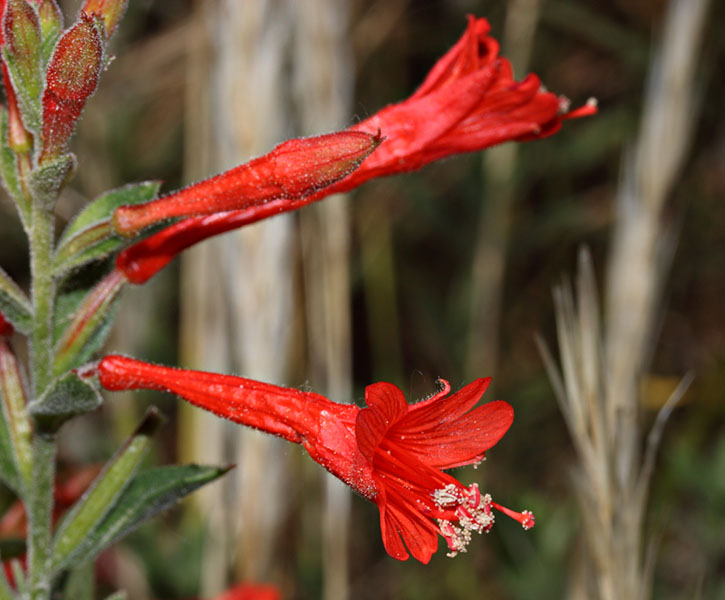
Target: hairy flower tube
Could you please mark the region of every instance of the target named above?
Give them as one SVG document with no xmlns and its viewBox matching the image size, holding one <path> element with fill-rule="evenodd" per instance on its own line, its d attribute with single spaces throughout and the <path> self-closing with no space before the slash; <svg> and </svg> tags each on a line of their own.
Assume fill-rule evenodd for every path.
<svg viewBox="0 0 725 600">
<path fill-rule="evenodd" d="M 216 204 L 217 212 L 226 208 L 230 212 L 186 218 L 131 246 L 119 256 L 118 267 L 134 283 L 144 283 L 183 250 L 210 237 L 283 212 L 291 211 L 335 193 L 351 190 L 369 179 L 418 169 L 431 162 L 455 154 L 478 151 L 506 141 L 522 141 L 545 137 L 559 130 L 564 120 L 594 114 L 597 108 L 593 102 L 567 113 L 568 100 L 544 90 L 538 77 L 530 73 L 521 83 L 514 80 L 510 63 L 499 55 L 499 43 L 489 35 L 490 27 L 486 20 L 469 17 L 468 26 L 463 36 L 435 65 L 417 91 L 408 99 L 385 108 L 349 129 L 374 134 L 380 130 L 384 138 L 375 152 L 347 176 L 321 189 L 294 199 L 271 199 L 262 205 L 251 205 L 239 210 L 231 210 L 231 202 L 227 199 L 223 207 Z M 176 196 L 185 199 L 195 194 L 193 186 L 166 197 L 168 203 Z M 131 208 L 121 207 L 116 213 L 118 222 L 127 211 L 142 212 L 147 204 Z M 244 192 L 230 184 L 227 196 Z M 226 173 L 212 180 L 224 184 Z M 198 203 L 203 204 L 206 199 L 199 194 Z M 238 198 L 237 203 L 244 204 L 245 198 Z"/>
<path fill-rule="evenodd" d="M 114 231 L 125 236 L 133 236 L 146 227 L 173 217 L 210 214 L 254 206 L 274 200 L 293 201 L 307 196 L 341 179 L 353 171 L 377 148 L 381 141 L 380 132 L 372 134 L 355 131 L 345 131 L 313 137 L 288 140 L 262 156 L 212 178 L 190 186 L 168 196 L 139 205 L 118 207 L 113 216 Z"/>
<path fill-rule="evenodd" d="M 411 555 L 422 563 L 428 563 L 438 544 L 438 534 L 445 539 L 451 556 L 465 551 L 473 532 L 489 531 L 494 521 L 493 508 L 515 519 L 527 529 L 535 524 L 531 512 L 517 513 L 495 503 L 488 494 L 481 493 L 476 484 L 467 487 L 442 470 L 478 463 L 484 459 L 485 452 L 499 441 L 513 421 L 513 409 L 504 401 L 494 401 L 475 407 L 488 385 L 490 379 L 478 379 L 452 395 L 448 383 L 443 381 L 442 391 L 416 404 L 408 405 L 399 389 L 390 383 L 378 383 L 367 387 L 365 395 L 366 408 L 336 403 L 318 394 L 268 384 L 239 377 L 159 366 L 117 355 L 108 355 L 101 360 L 95 370 L 101 384 L 107 390 L 157 389 L 177 394 L 191 403 L 226 419 L 270 433 L 304 446 L 312 458 L 363 496 L 376 503 L 379 509 L 382 536 L 386 551 L 396 559 L 405 560 Z"/>
</svg>

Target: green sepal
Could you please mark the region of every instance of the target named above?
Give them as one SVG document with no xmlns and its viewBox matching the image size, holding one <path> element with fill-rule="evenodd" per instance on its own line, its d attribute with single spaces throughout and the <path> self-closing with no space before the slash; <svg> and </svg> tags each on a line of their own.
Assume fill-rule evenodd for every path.
<svg viewBox="0 0 725 600">
<path fill-rule="evenodd" d="M 32 452 L 32 426 L 26 411 L 27 398 L 26 391 L 26 382 L 21 364 L 17 359 L 10 344 L 6 341 L 0 339 L 0 417 L 2 417 L 2 427 L 0 431 L 0 463 L 2 467 L 2 476 L 6 481 L 20 496 L 24 497 L 24 492 L 31 483 L 33 463 Z M 9 453 L 6 457 L 5 452 Z"/>
<path fill-rule="evenodd" d="M 26 81 L 24 81 L 21 72 L 20 66 L 5 46 L 2 51 L 13 88 L 16 94 L 18 104 L 22 117 L 23 123 L 28 130 L 36 133 L 40 131 L 41 119 L 41 99 L 39 93 L 35 94 L 25 87 Z M 28 83 L 30 88 L 34 89 L 40 86 L 39 90 L 42 90 L 42 78 L 40 72 L 40 64 L 38 61 L 38 81 L 33 81 L 33 77 Z"/>
<path fill-rule="evenodd" d="M 0 310 L 7 321 L 11 323 L 16 330 L 22 333 L 27 334 L 31 331 L 33 322 L 31 304 L 23 292 L 7 274 L 0 267 Z"/>
<path fill-rule="evenodd" d="M 60 275 L 83 264 L 106 257 L 120 247 L 125 241 L 115 236 L 110 222 L 114 211 L 118 206 L 138 204 L 150 201 L 157 197 L 161 181 L 148 181 L 129 185 L 106 192 L 88 205 L 67 227 L 60 239 L 54 260 L 55 275 Z"/>
<path fill-rule="evenodd" d="M 119 590 L 115 592 L 114 592 L 105 598 L 105 600 L 127 600 L 128 598 L 127 592 L 124 590 Z"/>
<path fill-rule="evenodd" d="M 68 558 L 83 544 L 85 539 L 102 523 L 131 481 L 141 462 L 147 454 L 153 436 L 157 432 L 164 420 L 158 410 L 153 407 L 148 410 L 144 419 L 136 430 L 106 466 L 80 500 L 74 505 L 58 528 L 54 537 L 53 562 L 57 567 L 69 564 Z M 84 561 L 78 561 L 73 564 L 79 564 Z"/>
<path fill-rule="evenodd" d="M 28 230 L 30 223 L 30 205 L 21 189 L 16 155 L 8 144 L 9 124 L 8 112 L 6 107 L 0 105 L 0 175 L 2 178 L 3 184 L 9 195 L 16 205 L 25 229 Z"/>
<path fill-rule="evenodd" d="M 123 492 L 100 524 L 89 533 L 64 561 L 59 561 L 54 557 L 54 567 L 56 571 L 75 564 L 81 564 L 90 560 L 106 548 L 128 534 L 145 521 L 169 507 L 182 498 L 204 485 L 224 475 L 230 468 L 207 467 L 196 465 L 176 465 L 156 468 L 137 474 Z"/>
<path fill-rule="evenodd" d="M 29 176 L 29 183 L 33 190 L 35 197 L 40 199 L 45 209 L 51 210 L 61 190 L 70 179 L 74 173 L 76 168 L 77 162 L 75 155 L 71 153 L 67 153 L 55 158 L 46 160 L 31 172 Z"/>
<path fill-rule="evenodd" d="M 39 398 L 28 405 L 28 410 L 34 419 L 40 430 L 44 432 L 56 432 L 65 421 L 75 416 L 93 411 L 101 405 L 102 397 L 90 379 L 80 377 L 76 372 L 68 372 L 54 380 L 48 388 Z"/>
</svg>

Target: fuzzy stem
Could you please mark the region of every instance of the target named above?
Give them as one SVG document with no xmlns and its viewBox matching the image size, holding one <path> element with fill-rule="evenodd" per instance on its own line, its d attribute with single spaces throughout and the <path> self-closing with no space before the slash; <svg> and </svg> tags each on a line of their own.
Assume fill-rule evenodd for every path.
<svg viewBox="0 0 725 600">
<path fill-rule="evenodd" d="M 51 575 L 51 520 L 53 504 L 52 490 L 55 471 L 56 443 L 55 434 L 36 433 L 33 442 L 34 467 L 33 480 L 27 505 L 29 520 L 28 541 L 29 545 L 28 558 L 30 600 L 46 600 L 50 597 Z"/>
<path fill-rule="evenodd" d="M 54 293 L 54 283 L 52 271 L 52 259 L 54 224 L 54 216 L 47 199 L 35 197 L 32 206 L 32 220 L 30 240 L 31 253 L 32 299 L 34 314 L 34 323 L 30 339 L 30 349 L 33 399 L 39 398 L 50 383 L 52 376 L 52 332 Z M 29 596 L 31 600 L 46 600 L 50 594 L 51 521 L 56 447 L 55 436 L 39 432 L 36 427 L 33 442 L 33 476 L 26 503 L 29 523 L 28 546 Z"/>
</svg>

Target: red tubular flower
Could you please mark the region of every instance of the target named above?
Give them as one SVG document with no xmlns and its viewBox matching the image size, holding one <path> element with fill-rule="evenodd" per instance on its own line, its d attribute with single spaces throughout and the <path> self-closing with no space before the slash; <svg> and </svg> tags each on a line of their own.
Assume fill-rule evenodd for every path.
<svg viewBox="0 0 725 600">
<path fill-rule="evenodd" d="M 489 531 L 494 521 L 493 508 L 516 519 L 526 528 L 533 526 L 534 518 L 530 512 L 516 513 L 493 502 L 488 494 L 481 494 L 476 484 L 466 487 L 442 470 L 478 463 L 484 459 L 485 451 L 495 445 L 513 422 L 513 409 L 504 401 L 495 401 L 474 408 L 489 383 L 489 379 L 478 379 L 452 395 L 448 383 L 443 381 L 443 389 L 432 397 L 412 405 L 407 404 L 401 391 L 390 383 L 378 383 L 367 387 L 365 395 L 367 408 L 333 402 L 320 395 L 232 376 L 158 366 L 121 356 L 109 355 L 100 360 L 97 371 L 101 385 L 108 390 L 157 389 L 177 394 L 193 404 L 220 416 L 303 445 L 312 458 L 359 493 L 379 505 L 383 541 L 387 552 L 398 560 L 406 560 L 410 555 L 425 564 L 438 547 L 437 535 L 444 536 L 452 555 L 465 551 L 473 532 Z"/>
<path fill-rule="evenodd" d="M 173 217 L 211 214 L 255 206 L 274 200 L 293 201 L 307 196 L 341 179 L 360 166 L 361 162 L 377 148 L 381 141 L 380 134 L 346 131 L 313 137 L 288 140 L 274 148 L 271 152 L 212 178 L 190 186 L 170 195 L 144 204 L 119 207 L 113 214 L 113 224 L 116 232 L 125 236 L 133 236 L 146 227 Z"/>
<path fill-rule="evenodd" d="M 387 107 L 350 129 L 372 133 L 380 130 L 385 137 L 379 148 L 348 176 L 319 191 L 291 202 L 280 200 L 208 217 L 189 217 L 130 247 L 119 256 L 118 266 L 133 283 L 144 283 L 183 250 L 210 237 L 283 212 L 291 211 L 335 193 L 353 189 L 371 178 L 415 170 L 431 162 L 453 154 L 477 151 L 508 140 L 522 141 L 545 137 L 559 130 L 564 120 L 594 114 L 597 106 L 592 102 L 572 112 L 567 112 L 568 100 L 542 89 L 540 79 L 533 73 L 520 82 L 513 81 L 510 63 L 498 55 L 499 45 L 489 34 L 490 26 L 486 20 L 469 17 L 468 28 L 460 40 L 436 64 L 418 90 L 407 100 Z"/>
</svg>

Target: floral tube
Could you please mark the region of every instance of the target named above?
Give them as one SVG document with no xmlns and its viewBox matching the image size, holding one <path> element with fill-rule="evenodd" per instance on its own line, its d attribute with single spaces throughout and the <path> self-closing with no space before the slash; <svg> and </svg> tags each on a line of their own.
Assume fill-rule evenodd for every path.
<svg viewBox="0 0 725 600">
<path fill-rule="evenodd" d="M 443 470 L 481 462 L 487 450 L 499 441 L 513 422 L 513 409 L 504 401 L 494 401 L 475 407 L 491 380 L 480 378 L 451 395 L 449 383 L 442 381 L 442 391 L 418 403 L 408 405 L 399 389 L 390 383 L 377 383 L 366 388 L 366 408 L 334 402 L 318 394 L 273 385 L 233 376 L 159 366 L 117 355 L 109 355 L 102 359 L 95 370 L 102 386 L 108 390 L 157 389 L 177 394 L 191 403 L 226 419 L 270 433 L 304 446 L 312 458 L 379 508 L 382 537 L 387 553 L 400 560 L 406 560 L 410 555 L 426 564 L 438 547 L 438 534 L 446 540 L 450 557 L 465 551 L 473 533 L 488 531 L 494 523 L 493 508 L 517 520 L 527 529 L 534 525 L 534 516 L 528 511 L 518 513 L 497 504 L 475 484 L 466 487 Z"/>
</svg>

